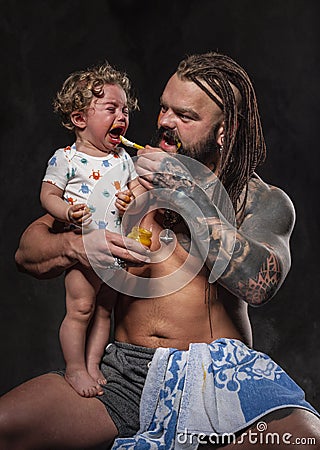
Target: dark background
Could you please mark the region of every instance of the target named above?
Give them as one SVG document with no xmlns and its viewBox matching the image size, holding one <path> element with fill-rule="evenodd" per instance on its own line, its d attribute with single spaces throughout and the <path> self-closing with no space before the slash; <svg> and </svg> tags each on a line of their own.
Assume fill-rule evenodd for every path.
<svg viewBox="0 0 320 450">
<path fill-rule="evenodd" d="M 27 225 L 42 213 L 39 201 L 39 188 L 47 160 L 55 148 L 72 143 L 72 137 L 59 124 L 52 111 L 51 103 L 55 93 L 70 72 L 107 60 L 120 69 L 126 70 L 132 79 L 140 100 L 141 111 L 132 117 L 128 137 L 140 143 L 147 143 L 153 131 L 158 109 L 158 99 L 166 81 L 185 54 L 215 50 L 229 54 L 248 71 L 256 88 L 268 149 L 268 160 L 258 173 L 267 181 L 284 189 L 293 200 L 297 214 L 297 221 L 292 240 L 293 265 L 285 283 L 274 299 L 264 307 L 250 310 L 255 334 L 255 347 L 270 354 L 306 390 L 309 401 L 320 409 L 320 382 L 318 289 L 319 275 L 317 260 L 319 219 L 317 193 L 319 162 L 318 138 L 319 128 L 319 71 L 320 67 L 319 4 L 318 0 L 250 0 L 144 1 L 122 0 L 96 1 L 66 0 L 26 1 L 2 0 L 0 14 L 2 55 L 1 60 L 1 183 L 4 196 L 1 211 L 1 298 L 0 351 L 1 371 L 0 388 L 1 394 L 26 379 L 63 364 L 58 341 L 58 329 L 64 314 L 63 279 L 40 281 L 18 272 L 13 261 L 20 235 Z"/>
</svg>

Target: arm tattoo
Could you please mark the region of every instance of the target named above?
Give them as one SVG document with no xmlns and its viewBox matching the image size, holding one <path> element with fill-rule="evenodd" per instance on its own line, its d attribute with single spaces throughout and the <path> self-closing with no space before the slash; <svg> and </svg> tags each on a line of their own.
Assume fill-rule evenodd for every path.
<svg viewBox="0 0 320 450">
<path fill-rule="evenodd" d="M 153 183 L 157 186 L 163 188 L 167 188 L 177 190 L 181 189 L 189 191 L 192 187 L 194 183 L 192 177 L 185 167 L 180 164 L 178 160 L 173 157 L 163 159 L 159 168 L 159 172 L 155 173 Z"/>
<path fill-rule="evenodd" d="M 276 254 L 260 239 L 255 240 L 245 236 L 226 218 L 219 213 L 219 205 L 214 198 L 210 200 L 202 188 L 185 168 L 172 158 L 162 160 L 163 172 L 154 174 L 157 186 L 169 188 L 171 193 L 168 199 L 188 224 L 191 232 L 191 238 L 195 237 L 196 245 L 200 254 L 205 256 L 208 268 L 219 275 L 218 282 L 236 296 L 252 305 L 260 305 L 272 298 L 281 284 L 282 274 L 282 268 Z M 262 197 L 256 193 L 262 189 L 260 181 L 253 190 L 255 196 L 251 195 L 248 202 L 247 212 L 251 212 L 255 203 Z M 190 251 L 190 241 L 183 239 L 179 242 L 185 249 Z"/>
<path fill-rule="evenodd" d="M 180 232 L 177 236 L 177 239 L 179 243 L 186 252 L 190 253 L 191 244 L 191 240 L 190 237 L 185 234 L 180 234 Z"/>
<path fill-rule="evenodd" d="M 255 305 L 261 304 L 265 298 L 266 299 L 271 298 L 275 292 L 279 283 L 281 276 L 280 264 L 274 254 L 269 254 L 265 261 L 262 265 L 258 273 L 255 277 L 249 279 L 244 283 L 240 281 L 238 283 L 238 289 L 240 297 L 246 298 L 249 303 Z"/>
</svg>

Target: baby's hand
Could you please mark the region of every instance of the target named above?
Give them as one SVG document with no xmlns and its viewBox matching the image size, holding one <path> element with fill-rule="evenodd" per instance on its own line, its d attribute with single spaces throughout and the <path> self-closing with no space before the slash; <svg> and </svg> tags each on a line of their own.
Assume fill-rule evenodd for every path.
<svg viewBox="0 0 320 450">
<path fill-rule="evenodd" d="M 128 190 L 120 191 L 115 194 L 117 198 L 115 204 L 115 205 L 119 211 L 120 216 L 122 216 L 126 210 L 128 206 L 132 201 L 135 198 L 131 190 L 127 189 Z"/>
<path fill-rule="evenodd" d="M 67 215 L 68 221 L 72 223 L 77 225 L 81 225 L 83 224 L 88 225 L 91 221 L 90 217 L 92 215 L 89 208 L 84 204 L 77 204 L 69 207 L 67 211 Z"/>
</svg>

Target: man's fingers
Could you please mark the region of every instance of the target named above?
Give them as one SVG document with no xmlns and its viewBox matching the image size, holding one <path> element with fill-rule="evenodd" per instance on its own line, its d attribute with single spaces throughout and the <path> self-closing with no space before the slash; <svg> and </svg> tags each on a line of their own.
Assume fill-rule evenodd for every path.
<svg viewBox="0 0 320 450">
<path fill-rule="evenodd" d="M 148 181 L 148 180 L 144 178 L 139 176 L 139 181 L 140 183 L 145 189 L 150 190 L 154 188 L 154 184 L 150 181 Z"/>
<path fill-rule="evenodd" d="M 149 145 L 146 145 L 143 149 L 139 150 L 138 150 L 137 154 L 138 156 L 143 155 L 150 155 L 154 153 L 166 153 L 161 148 L 157 147 L 153 147 Z"/>
<path fill-rule="evenodd" d="M 133 264 L 145 263 L 149 263 L 150 262 L 150 258 L 147 254 L 143 255 L 140 253 L 136 253 L 135 251 L 127 249 L 122 249 L 122 251 L 120 250 L 119 252 L 120 256 L 116 256 L 127 262 L 131 262 Z"/>
<path fill-rule="evenodd" d="M 149 259 L 148 253 L 150 252 L 149 249 L 133 239 L 129 238 L 113 232 L 106 231 L 106 242 L 110 249 L 111 253 L 115 256 L 122 258 L 137 259 L 145 261 L 147 259 Z"/>
</svg>

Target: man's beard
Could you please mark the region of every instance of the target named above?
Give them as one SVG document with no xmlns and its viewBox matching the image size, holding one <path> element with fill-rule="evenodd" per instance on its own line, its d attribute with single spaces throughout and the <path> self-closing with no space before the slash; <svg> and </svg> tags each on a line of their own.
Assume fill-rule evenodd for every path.
<svg viewBox="0 0 320 450">
<path fill-rule="evenodd" d="M 214 159 L 216 154 L 219 150 L 219 146 L 216 141 L 216 128 L 214 128 L 206 138 L 200 141 L 196 144 L 192 146 L 182 145 L 178 148 L 177 146 L 177 153 L 195 159 L 203 164 L 207 164 Z M 151 141 L 153 146 L 159 146 L 162 139 L 165 136 L 168 141 L 173 144 L 177 145 L 180 141 L 178 136 L 176 132 L 171 130 L 166 129 L 163 127 L 159 127 Z"/>
</svg>

